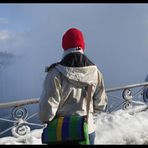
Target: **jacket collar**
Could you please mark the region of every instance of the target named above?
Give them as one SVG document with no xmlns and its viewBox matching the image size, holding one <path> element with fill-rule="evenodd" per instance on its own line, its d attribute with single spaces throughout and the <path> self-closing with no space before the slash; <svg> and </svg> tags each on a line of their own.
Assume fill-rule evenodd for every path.
<svg viewBox="0 0 148 148">
<path fill-rule="evenodd" d="M 62 54 L 62 58 L 63 58 L 67 55 L 71 53 L 75 53 L 75 52 L 84 54 L 84 52 L 82 48 L 79 48 L 79 51 L 78 48 L 78 47 L 74 48 L 69 48 L 68 50 L 64 51 L 63 56 Z"/>
</svg>

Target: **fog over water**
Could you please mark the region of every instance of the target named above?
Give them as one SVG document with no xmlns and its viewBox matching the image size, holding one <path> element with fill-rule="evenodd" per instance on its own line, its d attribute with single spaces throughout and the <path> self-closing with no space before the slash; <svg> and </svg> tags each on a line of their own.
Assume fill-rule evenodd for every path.
<svg viewBox="0 0 148 148">
<path fill-rule="evenodd" d="M 45 71 L 45 67 L 53 63 L 61 60 L 63 52 L 61 44 L 63 33 L 68 29 L 72 27 L 78 28 L 83 32 L 85 39 L 85 53 L 98 67 L 101 71 L 103 75 L 106 89 L 107 88 L 132 84 L 141 83 L 145 81 L 145 78 L 148 73 L 147 69 L 148 41 L 148 4 L 100 4 L 102 3 L 90 4 L 85 3 L 79 4 L 52 4 L 0 4 L 0 103 L 11 101 L 28 99 L 29 98 L 39 98 L 41 94 L 44 79 L 46 74 Z M 101 128 L 100 124 L 107 124 L 105 128 L 112 128 L 109 130 L 113 132 L 117 129 L 113 126 L 114 121 L 107 123 L 101 120 L 98 127 Z M 134 118 L 132 123 L 138 124 L 135 127 L 139 127 L 141 118 L 137 115 L 138 119 Z M 118 143 L 117 141 L 105 141 L 103 135 L 97 143 L 113 142 Z M 106 119 L 107 121 L 116 117 L 120 117 L 118 114 L 113 117 L 105 117 L 102 114 L 102 120 Z M 137 135 L 140 137 L 145 137 L 145 126 L 141 130 L 142 135 Z M 146 122 L 146 113 L 140 117 L 142 117 L 142 121 Z M 102 133 L 110 139 L 112 135 L 102 132 Z M 3 115 L 7 112 L 1 109 L 0 114 Z M 120 140 L 124 143 L 121 135 L 119 135 Z M 124 127 L 119 120 L 119 126 Z M 11 58 L 6 55 L 12 54 Z M 138 143 L 142 143 L 136 139 L 136 141 Z M 137 128 L 137 133 L 139 132 Z"/>
<path fill-rule="evenodd" d="M 0 52 L 14 53 L 14 58 L 13 62 L 5 67 L 1 67 L 0 73 L 1 85 L 1 98 L 11 100 L 35 97 L 39 97 L 40 95 L 45 74 L 44 70 L 46 66 L 58 61 L 61 60 L 63 50 L 61 46 L 61 39 L 64 32 L 71 27 L 78 27 L 84 34 L 86 47 L 85 52 L 100 69 L 103 74 L 106 88 L 136 83 L 144 82 L 145 77 L 147 74 L 147 62 L 146 62 L 148 50 L 147 51 L 148 43 L 148 27 L 147 4 L 87 4 L 82 4 L 5 4 L 0 4 Z M 19 12 L 19 16 L 15 15 Z"/>
</svg>

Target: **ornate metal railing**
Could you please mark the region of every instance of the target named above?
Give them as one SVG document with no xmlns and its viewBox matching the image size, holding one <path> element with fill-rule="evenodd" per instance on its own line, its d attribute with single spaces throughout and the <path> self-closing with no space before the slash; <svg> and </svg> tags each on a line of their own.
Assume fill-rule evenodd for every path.
<svg viewBox="0 0 148 148">
<path fill-rule="evenodd" d="M 106 90 L 108 97 L 108 104 L 106 110 L 107 113 L 110 113 L 117 110 L 123 108 L 121 109 L 127 110 L 132 108 L 135 106 L 143 106 L 138 110 L 135 111 L 142 111 L 148 109 L 147 103 L 148 101 L 148 82 L 143 83 L 130 85 L 108 89 L 106 89 Z M 0 109 L 10 109 L 11 111 L 9 119 L 5 117 L 0 117 L 0 122 L 8 122 L 13 124 L 8 128 L 4 129 L 0 131 L 0 137 L 3 137 L 6 133 L 11 131 L 11 134 L 16 137 L 24 136 L 31 131 L 30 125 L 31 126 L 36 126 L 43 129 L 44 125 L 40 123 L 33 123 L 28 120 L 30 120 L 34 117 L 39 115 L 38 114 L 37 112 L 30 115 L 28 112 L 27 107 L 29 105 L 34 105 L 39 103 L 39 98 L 33 98 L 31 99 L 27 99 L 19 101 L 15 101 L 6 103 L 0 103 Z M 0 123 L 0 124 L 4 124 L 2 123 Z"/>
<path fill-rule="evenodd" d="M 29 125 L 37 126 L 42 127 L 44 127 L 44 125 L 30 122 L 28 120 L 32 118 L 37 115 L 37 112 L 30 115 L 29 116 L 28 111 L 26 107 L 27 105 L 36 104 L 40 101 L 39 100 L 38 98 L 31 98 L 33 99 L 28 99 L 19 101 L 15 101 L 6 103 L 1 103 L 0 105 L 0 109 L 11 109 L 11 116 L 10 118 L 12 119 L 0 118 L 0 121 L 3 121 L 13 123 L 13 125 L 11 127 L 7 128 L 4 130 L 0 132 L 0 136 L 1 136 L 7 132 L 11 130 L 12 135 L 15 137 L 25 136 L 26 134 L 30 132 L 31 129 L 30 129 Z"/>
<path fill-rule="evenodd" d="M 133 108 L 133 107 L 142 105 L 143 107 L 143 109 L 142 108 L 139 110 L 144 110 L 147 109 L 148 96 L 148 82 L 144 82 L 146 83 L 142 83 L 136 84 L 123 86 L 121 87 L 117 87 L 109 89 L 106 89 L 107 94 L 109 99 L 108 98 L 109 103 L 107 104 L 109 104 L 106 110 L 108 113 L 112 113 L 111 112 L 121 108 L 124 110 Z M 146 105 L 146 108 L 145 106 Z"/>
</svg>

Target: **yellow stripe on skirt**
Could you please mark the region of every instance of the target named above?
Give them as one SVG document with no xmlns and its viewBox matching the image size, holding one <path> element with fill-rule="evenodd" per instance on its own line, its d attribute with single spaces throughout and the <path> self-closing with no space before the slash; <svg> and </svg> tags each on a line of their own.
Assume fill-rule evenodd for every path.
<svg viewBox="0 0 148 148">
<path fill-rule="evenodd" d="M 64 117 L 60 117 L 58 120 L 57 127 L 57 141 L 62 141 L 62 126 Z"/>
</svg>

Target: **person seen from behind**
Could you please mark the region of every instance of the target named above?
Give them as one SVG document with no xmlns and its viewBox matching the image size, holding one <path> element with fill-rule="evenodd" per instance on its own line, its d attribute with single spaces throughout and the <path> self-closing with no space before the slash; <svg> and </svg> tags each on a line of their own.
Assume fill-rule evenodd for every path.
<svg viewBox="0 0 148 148">
<path fill-rule="evenodd" d="M 94 115 L 101 112 L 105 110 L 108 101 L 107 96 L 105 90 L 104 82 L 102 74 L 95 64 L 85 55 L 85 42 L 83 34 L 79 29 L 75 28 L 69 28 L 64 34 L 62 38 L 62 42 L 63 54 L 61 61 L 53 64 L 46 69 L 47 74 L 45 78 L 42 93 L 40 97 L 39 104 L 39 116 L 42 123 L 46 123 L 52 120 L 56 116 L 63 116 L 76 114 L 81 115 L 86 115 L 86 102 L 85 97 L 86 91 L 84 86 L 83 88 L 83 84 L 89 84 L 89 83 L 93 84 L 91 95 L 89 114 L 88 124 L 88 128 L 90 143 L 92 145 L 94 145 L 95 139 L 95 134 Z"/>
</svg>

